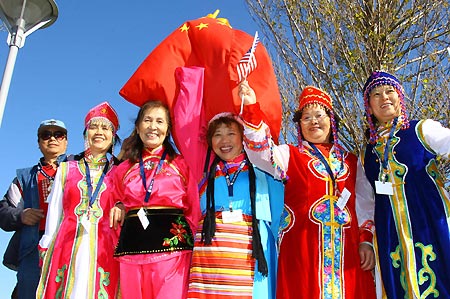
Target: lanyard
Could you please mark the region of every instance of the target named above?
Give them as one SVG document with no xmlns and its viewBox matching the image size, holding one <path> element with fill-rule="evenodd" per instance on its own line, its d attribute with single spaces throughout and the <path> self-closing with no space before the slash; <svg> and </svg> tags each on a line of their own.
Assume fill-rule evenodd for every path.
<svg viewBox="0 0 450 299">
<path fill-rule="evenodd" d="M 388 157 L 390 144 L 393 137 L 394 133 L 395 132 L 398 119 L 398 117 L 396 117 L 393 122 L 393 124 L 389 134 L 388 140 L 387 140 L 382 159 L 382 165 L 384 172 L 382 176 L 382 180 L 385 181 L 386 178 L 385 173 L 387 172 L 388 164 Z"/>
<path fill-rule="evenodd" d="M 40 173 L 51 182 L 54 181 L 54 176 L 51 176 L 46 173 L 43 169 L 41 163 L 39 163 L 38 166 L 38 172 Z"/>
<path fill-rule="evenodd" d="M 331 178 L 333 183 L 333 185 L 337 191 L 336 177 L 331 168 L 328 162 L 318 148 L 312 143 L 308 142 L 312 149 L 313 149 L 312 154 L 320 160 L 324 166 L 325 166 L 326 170 Z M 343 163 L 341 160 L 341 168 Z"/>
<path fill-rule="evenodd" d="M 228 194 L 231 198 L 233 195 L 233 186 L 238 176 L 243 169 L 246 164 L 247 160 L 245 158 L 240 164 L 237 170 L 234 174 L 230 181 L 230 176 L 228 172 L 228 166 L 226 162 L 224 160 L 225 172 L 225 177 L 228 189 Z"/>
<path fill-rule="evenodd" d="M 157 167 L 153 173 L 152 174 L 152 178 L 150 182 L 149 186 L 147 189 L 146 175 L 145 177 L 144 166 L 142 155 L 141 154 L 139 164 L 140 170 L 140 174 L 142 179 L 142 183 L 144 188 L 146 191 L 146 193 L 144 201 L 146 203 L 148 202 L 152 192 L 154 182 L 154 178 L 155 176 L 160 170 L 165 159 L 167 153 L 168 152 L 164 151 L 161 157 Z"/>
<path fill-rule="evenodd" d="M 107 161 L 104 167 L 103 171 L 99 180 L 96 186 L 94 193 L 92 191 L 93 188 L 92 185 L 89 166 L 85 159 L 84 158 L 84 162 L 86 170 L 86 179 L 88 187 L 89 206 L 91 207 L 96 199 L 100 189 L 105 176 L 109 166 L 109 162 Z"/>
</svg>

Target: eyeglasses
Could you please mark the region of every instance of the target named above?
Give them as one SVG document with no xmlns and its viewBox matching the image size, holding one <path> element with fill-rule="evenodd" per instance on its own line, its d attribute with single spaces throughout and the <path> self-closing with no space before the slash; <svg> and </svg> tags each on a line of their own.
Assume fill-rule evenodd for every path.
<svg viewBox="0 0 450 299">
<path fill-rule="evenodd" d="M 314 116 L 307 116 L 300 119 L 300 121 L 304 124 L 308 124 L 313 122 L 313 119 L 315 119 L 318 121 L 316 122 L 321 122 L 324 118 L 328 116 L 325 112 L 324 114 L 318 114 Z"/>
<path fill-rule="evenodd" d="M 59 141 L 63 140 L 66 136 L 66 135 L 67 134 L 62 131 L 57 131 L 53 132 L 49 131 L 44 131 L 38 135 L 43 140 L 45 141 L 51 139 L 51 137 L 53 137 L 57 140 Z"/>
</svg>

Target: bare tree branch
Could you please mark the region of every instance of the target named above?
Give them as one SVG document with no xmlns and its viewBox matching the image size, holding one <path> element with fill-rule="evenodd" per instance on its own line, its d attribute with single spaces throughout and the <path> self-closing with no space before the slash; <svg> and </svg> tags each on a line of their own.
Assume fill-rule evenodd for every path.
<svg viewBox="0 0 450 299">
<path fill-rule="evenodd" d="M 450 12 L 450 2 L 446 0 L 387 0 L 383 1 L 369 0 L 246 0 L 251 14 L 262 30 L 268 50 L 273 58 L 283 103 L 283 129 L 281 142 L 296 142 L 297 127 L 292 121 L 292 114 L 298 106 L 298 94 L 307 85 L 314 85 L 323 88 L 333 97 L 335 109 L 340 120 L 341 141 L 346 148 L 357 153 L 364 143 L 365 120 L 362 99 L 362 89 L 365 80 L 373 70 L 381 69 L 394 73 L 401 81 L 406 92 L 407 106 L 411 118 L 434 118 L 450 128 L 450 106 L 449 102 L 450 86 L 450 54 L 447 49 L 450 45 L 450 23 L 448 19 Z M 450 177 L 450 165 L 442 163 L 442 170 Z"/>
</svg>

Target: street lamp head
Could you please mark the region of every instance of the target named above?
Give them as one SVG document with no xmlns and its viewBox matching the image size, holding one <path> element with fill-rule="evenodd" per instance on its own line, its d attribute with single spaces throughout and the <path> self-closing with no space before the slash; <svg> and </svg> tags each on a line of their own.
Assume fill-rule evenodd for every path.
<svg viewBox="0 0 450 299">
<path fill-rule="evenodd" d="M 0 88 L 0 127 L 1 125 L 5 106 L 15 62 L 19 48 L 23 47 L 26 36 L 38 29 L 48 27 L 56 21 L 58 14 L 58 10 L 54 0 L 0 0 L 0 17 L 9 31 L 7 42 L 9 45 L 9 52 Z"/>
<path fill-rule="evenodd" d="M 0 17 L 7 28 L 11 36 L 8 43 L 11 45 L 12 41 L 19 47 L 22 47 L 24 42 L 24 38 L 33 32 L 38 29 L 47 27 L 54 23 L 58 16 L 58 9 L 56 3 L 52 0 L 0 0 Z M 17 37 L 19 41 L 14 41 Z"/>
</svg>

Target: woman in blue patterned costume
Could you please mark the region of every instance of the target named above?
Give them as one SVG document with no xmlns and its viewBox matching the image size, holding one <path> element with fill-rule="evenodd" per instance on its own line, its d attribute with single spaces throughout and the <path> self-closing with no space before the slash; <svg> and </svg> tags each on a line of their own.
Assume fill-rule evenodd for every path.
<svg viewBox="0 0 450 299">
<path fill-rule="evenodd" d="M 398 79 L 391 74 L 375 70 L 368 79 L 364 87 L 364 101 L 370 136 L 369 144 L 362 152 L 362 160 L 367 177 L 373 189 L 366 192 L 368 199 L 375 192 L 375 217 L 377 257 L 377 291 L 380 298 L 450 298 L 450 260 L 448 256 L 450 249 L 450 208 L 449 195 L 444 188 L 444 179 L 438 171 L 436 160 L 437 154 L 448 158 L 450 151 L 450 129 L 443 127 L 440 123 L 430 119 L 422 120 L 408 120 L 404 102 L 404 91 Z"/>
</svg>

